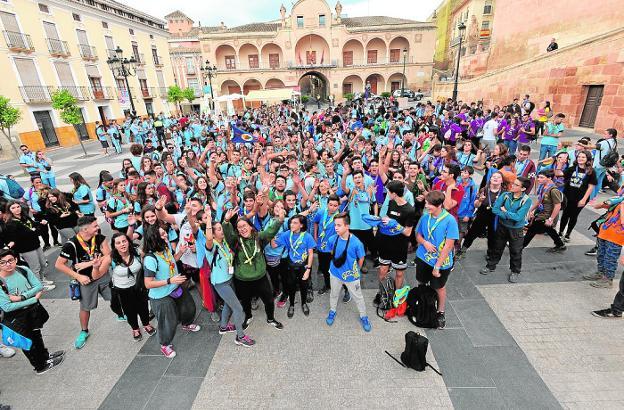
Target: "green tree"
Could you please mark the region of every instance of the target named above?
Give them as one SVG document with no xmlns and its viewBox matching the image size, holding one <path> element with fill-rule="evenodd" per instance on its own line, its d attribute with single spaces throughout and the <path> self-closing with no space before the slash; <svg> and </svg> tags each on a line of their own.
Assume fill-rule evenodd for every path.
<svg viewBox="0 0 624 410">
<path fill-rule="evenodd" d="M 185 99 L 191 104 L 196 97 L 195 94 L 195 90 L 189 87 L 181 91 Z"/>
<path fill-rule="evenodd" d="M 19 152 L 15 144 L 12 139 L 11 134 L 11 128 L 19 122 L 21 118 L 21 113 L 19 109 L 12 106 L 9 99 L 3 96 L 0 96 L 0 129 L 5 137 L 6 137 L 12 148 L 16 157 L 19 157 Z"/>
<path fill-rule="evenodd" d="M 170 86 L 168 89 L 167 100 L 170 102 L 175 104 L 180 112 L 181 114 L 181 106 L 180 104 L 185 98 L 183 91 L 179 86 L 175 85 L 174 86 Z"/>
<path fill-rule="evenodd" d="M 84 123 L 84 119 L 81 113 L 80 109 L 77 105 L 77 99 L 66 89 L 61 89 L 52 93 L 51 97 L 53 109 L 58 110 L 62 121 L 73 126 L 76 132 L 80 144 L 83 150 L 85 158 L 87 155 L 87 151 L 82 141 L 78 125 L 82 124 L 86 128 L 86 124 Z"/>
<path fill-rule="evenodd" d="M 348 101 L 352 101 L 354 97 L 354 94 L 352 93 L 346 93 L 342 96 Z"/>
</svg>

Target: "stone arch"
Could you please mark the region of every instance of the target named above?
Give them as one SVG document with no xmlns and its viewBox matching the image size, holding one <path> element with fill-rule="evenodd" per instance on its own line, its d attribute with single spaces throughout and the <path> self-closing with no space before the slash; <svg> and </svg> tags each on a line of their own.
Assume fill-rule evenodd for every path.
<svg viewBox="0 0 624 410">
<path fill-rule="evenodd" d="M 371 93 L 378 95 L 385 91 L 386 84 L 383 76 L 377 73 L 373 73 L 368 76 L 365 81 L 365 85 L 370 83 L 371 87 Z"/>
<path fill-rule="evenodd" d="M 319 95 L 321 100 L 325 100 L 327 98 L 329 90 L 329 82 L 326 76 L 321 73 L 317 71 L 309 71 L 300 77 L 298 84 L 300 88 L 302 95 L 307 95 L 312 97 L 316 99 Z"/>
<path fill-rule="evenodd" d="M 232 80 L 226 80 L 221 83 L 220 87 L 221 93 L 219 94 L 224 95 L 237 93 L 241 93 L 242 88 L 240 86 L 236 81 Z"/>
<path fill-rule="evenodd" d="M 360 41 L 356 39 L 350 39 L 343 45 L 342 50 L 342 62 L 344 67 L 353 66 L 363 65 L 366 61 L 364 49 L 364 45 Z"/>
<path fill-rule="evenodd" d="M 222 44 L 217 47 L 215 51 L 216 64 L 219 70 L 227 70 L 236 69 L 238 64 L 238 55 L 236 50 L 230 45 L 226 44 Z"/>
<path fill-rule="evenodd" d="M 257 47 L 250 43 L 246 43 L 240 46 L 238 56 L 239 54 L 239 63 L 242 69 L 253 69 L 260 68 L 260 54 Z"/>
<path fill-rule="evenodd" d="M 265 84 L 265 89 L 274 89 L 283 88 L 286 86 L 285 85 L 281 79 L 274 78 L 270 78 Z"/>
<path fill-rule="evenodd" d="M 279 68 L 283 65 L 283 52 L 280 46 L 274 43 L 267 43 L 262 47 L 261 52 L 261 64 L 262 68 L 274 69 Z M 277 55 L 277 59 L 275 59 L 274 55 Z"/>
<path fill-rule="evenodd" d="M 330 48 L 328 42 L 321 36 L 314 34 L 307 34 L 298 40 L 295 47 L 295 65 L 304 66 L 316 66 L 330 64 L 331 61 L 330 56 Z"/>
<path fill-rule="evenodd" d="M 382 39 L 378 37 L 375 37 L 368 41 L 366 48 L 366 64 L 381 64 L 387 62 L 387 47 L 386 42 Z"/>
<path fill-rule="evenodd" d="M 410 48 L 409 41 L 405 37 L 401 36 L 397 36 L 390 41 L 388 49 L 389 59 L 390 63 L 403 63 L 403 50 L 407 50 L 407 61 L 409 61 Z"/>
<path fill-rule="evenodd" d="M 249 92 L 253 90 L 261 90 L 263 89 L 262 85 L 260 81 L 254 78 L 251 78 L 246 80 L 243 84 L 243 94 L 247 96 Z M 260 107 L 262 102 L 258 101 L 251 101 L 246 103 L 249 105 L 254 108 Z"/>
<path fill-rule="evenodd" d="M 360 76 L 353 74 L 355 75 L 350 75 L 345 78 L 342 83 L 342 92 L 343 96 L 348 93 L 356 93 L 364 91 L 364 82 Z"/>
<path fill-rule="evenodd" d="M 396 90 L 401 88 L 401 84 L 403 83 L 404 79 L 404 77 L 402 73 L 394 73 L 388 77 L 386 88 L 386 90 L 390 92 L 394 92 Z M 404 87 L 407 88 L 407 83 L 405 83 Z"/>
</svg>

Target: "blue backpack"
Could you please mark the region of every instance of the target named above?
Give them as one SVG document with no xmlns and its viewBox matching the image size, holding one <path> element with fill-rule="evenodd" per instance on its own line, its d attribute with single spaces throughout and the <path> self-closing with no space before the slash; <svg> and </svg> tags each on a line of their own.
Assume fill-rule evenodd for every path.
<svg viewBox="0 0 624 410">
<path fill-rule="evenodd" d="M 0 179 L 4 181 L 8 188 L 9 192 L 4 193 L 17 200 L 22 198 L 25 194 L 25 190 L 21 187 L 19 183 L 12 178 L 5 176 L 0 176 Z"/>
</svg>

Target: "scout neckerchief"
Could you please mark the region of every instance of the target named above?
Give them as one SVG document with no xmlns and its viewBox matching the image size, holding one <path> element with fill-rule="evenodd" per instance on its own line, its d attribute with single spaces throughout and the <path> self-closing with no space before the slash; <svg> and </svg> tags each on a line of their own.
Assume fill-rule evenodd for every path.
<svg viewBox="0 0 624 410">
<path fill-rule="evenodd" d="M 89 257 L 89 259 L 92 259 L 95 253 L 96 243 L 96 238 L 94 235 L 90 240 L 90 245 L 88 245 L 86 241 L 82 238 L 80 234 L 76 234 L 76 238 L 82 249 L 86 252 Z"/>
<path fill-rule="evenodd" d="M 446 210 L 442 210 L 442 212 L 437 218 L 435 223 L 431 227 L 431 223 L 432 217 L 430 213 L 427 223 L 427 233 L 428 241 L 433 240 L 433 234 L 435 230 L 443 219 L 445 219 L 449 214 Z"/>
<path fill-rule="evenodd" d="M 244 244 L 243 240 L 239 236 L 239 240 L 240 244 L 245 256 L 245 260 L 242 262 L 245 264 L 253 265 L 253 260 L 256 255 L 259 251 L 258 250 L 257 242 L 254 237 L 249 239 L 252 239 L 254 243 L 254 247 L 252 255 L 250 256 L 247 251 Z"/>
<path fill-rule="evenodd" d="M 337 211 L 328 218 L 327 209 L 324 214 L 321 232 L 320 237 L 321 241 L 325 236 L 326 234 L 326 230 L 329 224 L 333 222 L 335 217 L 338 213 Z"/>
<path fill-rule="evenodd" d="M 215 243 L 217 248 L 217 252 L 226 260 L 228 267 L 228 269 L 233 266 L 233 258 L 234 256 L 226 241 L 224 239 L 220 242 L 215 241 Z"/>
<path fill-rule="evenodd" d="M 169 269 L 169 277 L 173 277 L 176 271 L 176 265 L 175 261 L 174 256 L 167 247 L 163 252 L 153 252 L 157 255 L 161 257 L 168 265 Z"/>
<path fill-rule="evenodd" d="M 296 249 L 303 243 L 303 239 L 305 234 L 304 232 L 300 232 L 298 237 L 297 238 L 293 244 L 293 233 L 295 232 L 290 231 L 289 238 L 289 244 L 296 262 L 298 262 L 300 253 Z M 304 250 L 301 254 L 301 261 L 305 261 L 307 255 Z"/>
<path fill-rule="evenodd" d="M 15 220 L 31 231 L 35 231 L 36 229 L 34 226 L 33 222 L 30 218 L 26 217 L 23 221 L 21 218 L 15 218 Z"/>
</svg>

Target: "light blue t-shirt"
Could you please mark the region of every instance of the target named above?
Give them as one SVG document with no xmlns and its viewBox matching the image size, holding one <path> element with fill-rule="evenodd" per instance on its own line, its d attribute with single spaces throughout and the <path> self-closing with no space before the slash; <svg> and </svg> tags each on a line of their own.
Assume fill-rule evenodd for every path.
<svg viewBox="0 0 624 410">
<path fill-rule="evenodd" d="M 367 224 L 362 220 L 362 215 L 370 215 L 370 206 L 375 197 L 371 197 L 367 191 L 362 191 L 353 195 L 352 200 L 348 202 L 348 207 L 350 219 L 350 228 L 354 230 L 366 230 L 371 229 L 371 226 Z M 351 196 L 350 192 L 349 196 Z"/>
<path fill-rule="evenodd" d="M 22 154 L 19 159 L 19 163 L 25 165 L 29 165 L 26 167 L 26 171 L 30 173 L 31 172 L 36 172 L 37 168 L 35 162 L 35 158 L 34 153 L 31 152 L 27 154 Z"/>
<path fill-rule="evenodd" d="M 342 255 L 348 242 L 349 242 L 347 250 L 345 263 L 340 267 L 336 267 L 333 260 L 331 261 L 329 270 L 330 274 L 344 282 L 351 282 L 360 279 L 361 275 L 360 269 L 358 261 L 366 255 L 365 250 L 361 241 L 355 236 L 355 235 L 351 234 L 348 241 L 341 238 L 337 235 L 332 236 L 327 242 L 332 250 L 336 244 L 335 257 L 337 258 Z"/>
<path fill-rule="evenodd" d="M 545 124 L 548 130 L 549 134 L 559 135 L 559 133 L 564 131 L 564 127 L 563 123 L 557 124 L 551 123 L 553 122 L 549 122 Z M 544 136 L 541 141 L 541 145 L 558 146 L 559 141 L 559 137 Z"/>
<path fill-rule="evenodd" d="M 213 285 L 224 283 L 232 279 L 233 274 L 229 274 L 229 267 L 228 260 L 233 260 L 233 254 L 231 249 L 226 245 L 228 244 L 223 245 L 213 242 L 213 246 L 211 250 L 206 247 L 206 259 L 211 267 L 211 271 L 210 278 Z M 211 265 L 213 260 L 215 265 Z"/>
<path fill-rule="evenodd" d="M 278 246 L 283 246 L 288 252 L 288 256 L 291 261 L 296 264 L 302 264 L 306 263 L 308 256 L 308 251 L 315 248 L 315 242 L 312 236 L 307 232 L 294 233 L 291 231 L 285 231 L 275 238 Z"/>
<path fill-rule="evenodd" d="M 89 187 L 83 184 L 79 186 L 79 187 L 73 194 L 73 199 L 78 201 L 79 200 L 89 200 L 89 203 L 79 204 L 78 206 L 81 213 L 86 214 L 95 214 L 95 205 L 93 202 L 93 197 Z"/>
<path fill-rule="evenodd" d="M 425 213 L 421 218 L 417 227 L 417 233 L 421 235 L 425 240 L 431 243 L 436 247 L 437 251 L 432 253 L 428 252 L 422 244 L 418 246 L 416 254 L 419 259 L 431 266 L 435 266 L 439 254 L 445 245 L 447 239 L 459 240 L 459 235 L 458 224 L 453 216 L 444 210 L 437 218 L 432 217 L 430 213 Z M 440 269 L 449 269 L 453 264 L 453 252 L 451 251 L 448 257 L 441 266 Z"/>
<path fill-rule="evenodd" d="M 144 261 L 145 276 L 148 277 L 153 276 L 157 281 L 166 280 L 178 274 L 177 267 L 174 261 L 171 267 L 161 253 L 153 253 L 145 256 Z M 171 284 L 160 287 L 149 289 L 148 295 L 152 299 L 161 299 L 172 293 L 178 286 L 177 284 Z M 173 251 L 169 247 L 167 254 L 173 261 Z M 152 274 L 149 272 L 154 272 L 155 276 Z M 170 272 L 172 268 L 174 272 Z"/>
</svg>

